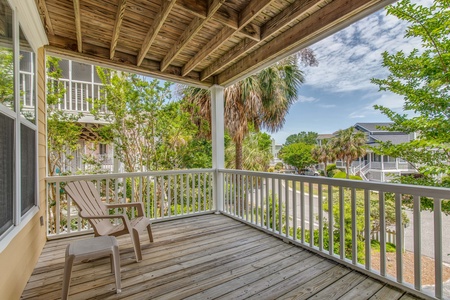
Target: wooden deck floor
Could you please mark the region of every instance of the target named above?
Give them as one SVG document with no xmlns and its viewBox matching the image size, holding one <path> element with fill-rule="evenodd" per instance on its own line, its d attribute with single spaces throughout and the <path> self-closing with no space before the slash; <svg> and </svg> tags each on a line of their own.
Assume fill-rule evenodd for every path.
<svg viewBox="0 0 450 300">
<path fill-rule="evenodd" d="M 115 294 L 115 278 L 110 272 L 109 258 L 99 259 L 91 262 L 75 264 L 72 275 L 69 299 L 231 299 L 372 299 L 407 300 L 416 298 L 385 284 L 293 245 L 287 244 L 280 240 L 251 227 L 224 216 L 216 215 L 207 215 L 154 224 L 153 229 L 155 241 L 151 246 L 145 236 L 141 237 L 143 244 L 143 261 L 136 263 L 129 238 L 125 237 L 119 238 L 121 258 L 122 294 Z M 48 242 L 22 295 L 22 299 L 59 299 L 61 295 L 65 248 L 71 240 L 88 238 L 86 236 Z"/>
</svg>

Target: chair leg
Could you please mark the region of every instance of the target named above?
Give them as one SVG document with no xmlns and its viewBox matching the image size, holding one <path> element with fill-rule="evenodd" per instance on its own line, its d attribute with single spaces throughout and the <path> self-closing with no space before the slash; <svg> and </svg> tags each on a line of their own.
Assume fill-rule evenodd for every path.
<svg viewBox="0 0 450 300">
<path fill-rule="evenodd" d="M 153 238 L 151 226 L 150 222 L 147 226 L 147 230 L 150 242 L 153 242 Z"/>
<path fill-rule="evenodd" d="M 120 259 L 119 250 L 117 245 L 116 245 L 112 247 L 112 254 L 111 261 L 113 265 L 114 269 L 115 278 L 116 282 L 116 294 L 121 293 L 121 278 L 120 263 Z"/>
<path fill-rule="evenodd" d="M 66 251 L 66 255 L 63 279 L 62 299 L 64 300 L 68 299 L 69 290 L 71 278 L 72 269 L 75 256 L 71 255 L 68 255 Z"/>
<path fill-rule="evenodd" d="M 135 229 L 133 229 L 132 232 L 132 240 L 134 247 L 136 257 L 136 261 L 139 262 L 141 259 L 142 261 L 141 245 L 140 247 L 139 232 Z"/>
</svg>

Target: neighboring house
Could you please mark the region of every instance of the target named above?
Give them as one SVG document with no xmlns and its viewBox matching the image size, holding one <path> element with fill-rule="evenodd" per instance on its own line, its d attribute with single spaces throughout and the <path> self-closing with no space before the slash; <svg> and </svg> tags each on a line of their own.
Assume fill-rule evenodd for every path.
<svg viewBox="0 0 450 300">
<path fill-rule="evenodd" d="M 58 108 L 66 112 L 76 114 L 80 113 L 81 117 L 78 121 L 82 127 L 82 133 L 79 140 L 79 149 L 73 154 L 74 158 L 61 172 L 68 171 L 74 172 L 78 171 L 87 172 L 94 166 L 84 162 L 84 157 L 89 157 L 100 163 L 101 169 L 107 172 L 117 172 L 119 164 L 114 161 L 113 146 L 99 143 L 100 139 L 95 128 L 101 127 L 106 122 L 101 120 L 96 120 L 90 112 L 92 108 L 92 104 L 88 99 L 98 100 L 103 96 L 101 91 L 102 83 L 96 72 L 95 66 L 69 60 L 61 59 L 59 64 L 62 70 L 62 77 L 57 80 L 47 77 L 48 82 L 57 81 L 62 82 L 66 91 L 62 100 L 58 106 Z"/>
<path fill-rule="evenodd" d="M 275 143 L 275 139 L 272 139 L 272 143 L 271 148 L 272 155 L 273 157 L 270 163 L 270 166 L 274 166 L 278 163 L 281 162 L 282 164 L 282 160 L 280 158 L 279 160 L 278 154 L 281 149 L 283 145 L 281 144 L 277 144 Z"/>
<path fill-rule="evenodd" d="M 408 162 L 402 159 L 384 155 L 375 154 L 372 150 L 368 149 L 366 155 L 352 163 L 350 173 L 354 175 L 360 175 L 364 180 L 369 181 L 387 182 L 392 180 L 393 176 L 406 174 L 417 173 L 417 170 Z M 367 146 L 375 147 L 381 142 L 385 142 L 389 141 L 394 144 L 398 144 L 408 142 L 415 138 L 415 134 L 408 134 L 403 132 L 389 131 L 385 128 L 391 126 L 392 123 L 385 122 L 387 123 L 357 123 L 354 125 L 354 129 L 365 133 L 367 137 Z M 324 140 L 334 137 L 328 134 L 324 135 L 320 134 L 318 140 L 319 146 Z M 336 161 L 336 166 L 339 168 L 345 168 L 345 163 L 341 161 Z M 323 170 L 323 164 L 318 166 Z"/>
</svg>

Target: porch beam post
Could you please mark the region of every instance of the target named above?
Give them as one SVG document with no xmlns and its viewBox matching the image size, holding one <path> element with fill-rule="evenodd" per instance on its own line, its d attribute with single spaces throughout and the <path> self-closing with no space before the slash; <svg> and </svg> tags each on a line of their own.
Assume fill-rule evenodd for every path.
<svg viewBox="0 0 450 300">
<path fill-rule="evenodd" d="M 214 85 L 210 88 L 211 94 L 211 121 L 212 143 L 212 166 L 215 171 L 214 176 L 213 193 L 216 213 L 223 211 L 224 206 L 223 203 L 223 174 L 217 171 L 224 168 L 224 86 Z"/>
</svg>

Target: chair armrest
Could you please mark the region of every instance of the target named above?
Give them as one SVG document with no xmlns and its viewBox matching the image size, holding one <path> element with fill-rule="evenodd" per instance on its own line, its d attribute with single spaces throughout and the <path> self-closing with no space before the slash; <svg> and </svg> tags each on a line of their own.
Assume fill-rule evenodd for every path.
<svg viewBox="0 0 450 300">
<path fill-rule="evenodd" d="M 137 208 L 138 213 L 138 217 L 144 216 L 144 207 L 142 202 L 133 202 L 135 203 L 130 203 L 112 204 L 105 204 L 105 205 L 108 209 L 119 208 L 131 208 L 133 207 Z"/>
<path fill-rule="evenodd" d="M 120 219 L 124 219 L 128 220 L 128 218 L 125 214 L 107 215 L 101 215 L 91 216 L 87 216 L 82 213 L 80 213 L 80 217 L 84 219 Z"/>
</svg>

